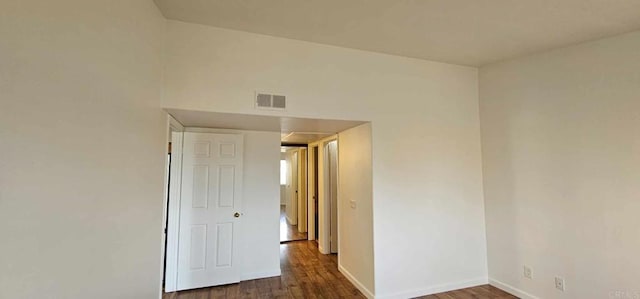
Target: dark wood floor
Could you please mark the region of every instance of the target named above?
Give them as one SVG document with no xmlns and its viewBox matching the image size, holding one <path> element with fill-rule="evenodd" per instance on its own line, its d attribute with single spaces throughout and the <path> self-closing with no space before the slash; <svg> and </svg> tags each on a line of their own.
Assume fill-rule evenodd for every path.
<svg viewBox="0 0 640 299">
<path fill-rule="evenodd" d="M 424 299 L 518 299 L 518 297 L 512 295 L 492 286 L 488 285 L 484 285 L 475 287 L 457 290 L 443 293 L 419 297 L 417 298 Z"/>
<path fill-rule="evenodd" d="M 299 233 L 297 225 L 290 225 L 286 219 L 286 215 L 285 206 L 281 206 L 280 223 L 280 241 L 307 240 L 307 233 Z"/>
<path fill-rule="evenodd" d="M 337 270 L 337 254 L 327 255 L 319 254 L 316 241 L 298 241 L 280 245 L 282 275 L 277 277 L 246 281 L 231 285 L 178 292 L 174 293 L 165 293 L 162 299 L 202 299 L 225 298 L 366 298 Z"/>
<path fill-rule="evenodd" d="M 241 282 L 237 284 L 163 294 L 163 299 L 206 299 L 229 298 L 352 298 L 365 298 L 337 269 L 337 254 L 327 255 L 319 254 L 316 241 L 299 241 L 280 245 L 281 264 L 282 276 Z M 426 296 L 418 298 L 433 299 L 508 299 L 517 298 L 496 288 L 487 285 Z"/>
</svg>

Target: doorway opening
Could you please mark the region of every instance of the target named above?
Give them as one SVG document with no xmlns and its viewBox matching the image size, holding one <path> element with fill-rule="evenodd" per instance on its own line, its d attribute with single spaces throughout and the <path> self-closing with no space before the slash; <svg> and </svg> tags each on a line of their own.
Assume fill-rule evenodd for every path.
<svg viewBox="0 0 640 299">
<path fill-rule="evenodd" d="M 329 253 L 338 253 L 338 140 L 332 140 L 324 144 L 325 152 L 324 177 L 324 182 L 326 206 L 327 211 L 324 213 L 327 219 L 329 248 Z"/>
<path fill-rule="evenodd" d="M 338 184 L 339 186 L 338 175 L 339 171 L 338 166 L 339 145 L 338 134 L 325 136 L 321 139 L 313 141 L 308 144 L 308 201 L 309 207 L 308 212 L 309 218 L 308 222 L 309 240 L 315 240 L 319 251 L 324 254 L 338 253 L 339 243 L 339 199 Z"/>
<path fill-rule="evenodd" d="M 162 284 L 165 293 L 208 287 L 282 275 L 281 257 L 293 246 L 305 246 L 336 261 L 340 272 L 349 273 L 341 265 L 356 261 L 366 268 L 372 268 L 373 259 L 370 158 L 370 125 L 362 121 L 328 120 L 191 111 L 167 109 L 175 123 L 168 132 L 171 149 L 168 154 L 163 226 L 163 255 Z M 280 241 L 298 241 L 289 245 Z M 282 235 L 283 225 L 289 233 Z"/>
<path fill-rule="evenodd" d="M 280 198 L 280 244 L 296 241 L 308 241 L 307 210 L 307 150 L 306 146 L 300 145 L 283 145 L 281 148 L 280 173 Z"/>
<path fill-rule="evenodd" d="M 168 245 L 166 236 L 167 234 L 168 220 L 168 216 L 167 214 L 169 210 L 168 203 L 169 205 L 169 193 L 171 190 L 171 174 L 170 176 L 172 165 L 171 166 L 172 148 L 172 143 L 170 139 L 168 143 L 166 166 L 168 168 L 165 170 L 167 174 L 166 182 L 167 194 L 165 194 L 166 202 L 164 206 L 165 210 L 163 215 L 165 218 L 163 222 L 164 227 L 164 231 L 163 254 L 163 264 L 162 283 L 162 287 L 164 290 L 166 279 L 167 255 L 166 257 L 167 245 Z"/>
</svg>

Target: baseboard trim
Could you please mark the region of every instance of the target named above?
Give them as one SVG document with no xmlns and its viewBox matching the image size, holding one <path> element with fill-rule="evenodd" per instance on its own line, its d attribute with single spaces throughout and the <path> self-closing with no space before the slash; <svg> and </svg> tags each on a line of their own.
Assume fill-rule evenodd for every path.
<svg viewBox="0 0 640 299">
<path fill-rule="evenodd" d="M 489 284 L 504 291 L 521 298 L 522 299 L 539 299 L 539 298 L 531 294 L 500 281 L 492 278 L 489 278 Z"/>
<path fill-rule="evenodd" d="M 240 280 L 243 281 L 250 280 L 280 276 L 282 271 L 278 268 L 277 270 L 259 272 L 245 273 L 241 274 L 240 276 Z"/>
<path fill-rule="evenodd" d="M 318 242 L 318 249 L 321 254 L 330 254 L 330 252 L 325 250 Z"/>
<path fill-rule="evenodd" d="M 374 294 L 367 288 L 354 277 L 350 272 L 340 265 L 338 267 L 339 272 L 341 272 L 349 281 L 369 299 L 373 299 L 376 298 Z"/>
<path fill-rule="evenodd" d="M 397 293 L 378 296 L 374 297 L 377 299 L 396 299 L 411 298 L 423 296 L 445 292 L 488 284 L 488 278 L 478 278 L 476 279 L 439 285 L 429 287 L 425 288 L 408 291 L 399 292 Z"/>
</svg>

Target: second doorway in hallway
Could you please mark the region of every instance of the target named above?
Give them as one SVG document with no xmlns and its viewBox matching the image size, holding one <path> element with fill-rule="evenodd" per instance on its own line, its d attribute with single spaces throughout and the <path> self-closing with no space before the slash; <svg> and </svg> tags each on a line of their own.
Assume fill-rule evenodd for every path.
<svg viewBox="0 0 640 299">
<path fill-rule="evenodd" d="M 283 146 L 281 152 L 281 179 L 280 177 L 281 186 L 280 241 L 283 242 L 295 241 L 308 239 L 307 230 L 307 191 L 307 180 L 306 176 L 307 168 L 307 149 L 304 147 L 299 147 Z"/>
</svg>

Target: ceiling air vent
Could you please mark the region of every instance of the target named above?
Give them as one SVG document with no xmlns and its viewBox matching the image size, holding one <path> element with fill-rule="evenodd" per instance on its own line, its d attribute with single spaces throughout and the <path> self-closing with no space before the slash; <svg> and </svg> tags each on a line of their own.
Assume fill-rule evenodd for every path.
<svg viewBox="0 0 640 299">
<path fill-rule="evenodd" d="M 280 110 L 286 110 L 286 97 L 281 95 L 275 95 L 264 93 L 257 92 L 255 100 L 255 107 L 259 109 Z"/>
</svg>

